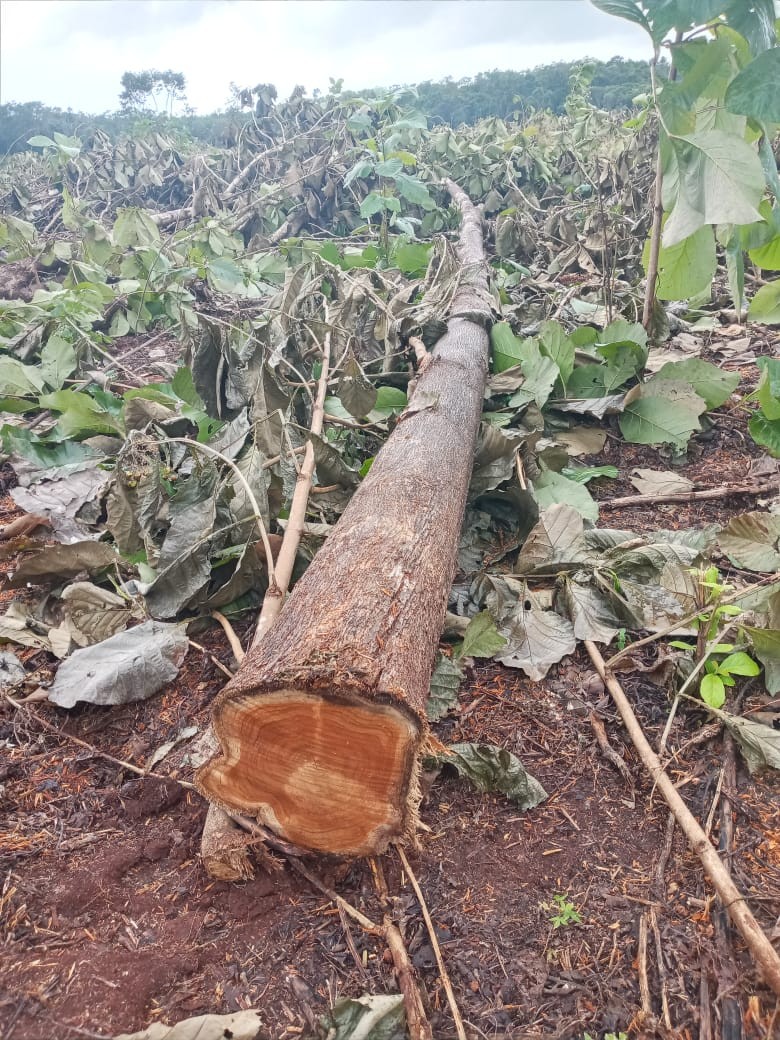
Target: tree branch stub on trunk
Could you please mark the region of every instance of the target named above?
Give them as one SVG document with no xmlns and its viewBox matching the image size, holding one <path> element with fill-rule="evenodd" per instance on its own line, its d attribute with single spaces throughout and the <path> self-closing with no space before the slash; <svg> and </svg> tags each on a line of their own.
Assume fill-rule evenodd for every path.
<svg viewBox="0 0 780 1040">
<path fill-rule="evenodd" d="M 488 367 L 491 308 L 479 213 L 456 184 L 447 185 L 463 216 L 459 250 L 462 267 L 447 332 L 438 343 L 407 408 L 328 539 L 294 589 L 278 619 L 249 652 L 239 671 L 215 701 L 214 728 L 223 753 L 199 770 L 198 788 L 216 805 L 254 817 L 288 841 L 316 851 L 351 856 L 380 853 L 390 841 L 412 835 L 417 823 L 419 757 L 429 736 L 425 710 L 432 670 L 454 569 Z"/>
</svg>

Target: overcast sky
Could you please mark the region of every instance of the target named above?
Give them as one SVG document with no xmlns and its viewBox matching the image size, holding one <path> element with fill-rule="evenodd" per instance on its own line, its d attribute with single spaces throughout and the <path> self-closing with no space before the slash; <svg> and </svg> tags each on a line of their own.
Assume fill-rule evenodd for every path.
<svg viewBox="0 0 780 1040">
<path fill-rule="evenodd" d="M 36 101 L 91 113 L 117 109 L 121 73 L 159 67 L 185 73 L 188 99 L 199 113 L 214 111 L 227 103 L 231 81 L 242 87 L 273 81 L 284 96 L 296 85 L 327 90 L 328 77 L 343 77 L 347 89 L 410 83 L 451 76 L 455 79 L 494 69 L 518 69 L 589 56 L 606 59 L 614 55 L 646 59 L 650 56 L 649 40 L 637 26 L 599 12 L 586 0 L 0 0 L 0 99 L 4 102 Z"/>
</svg>

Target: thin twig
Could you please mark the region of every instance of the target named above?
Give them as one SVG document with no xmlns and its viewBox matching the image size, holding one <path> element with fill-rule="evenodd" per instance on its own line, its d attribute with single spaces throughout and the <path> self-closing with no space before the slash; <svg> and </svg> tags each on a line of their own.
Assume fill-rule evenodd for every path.
<svg viewBox="0 0 780 1040">
<path fill-rule="evenodd" d="M 233 672 L 229 669 L 202 645 L 191 639 L 187 639 L 191 646 L 205 654 L 220 671 L 229 678 L 233 678 Z"/>
<path fill-rule="evenodd" d="M 644 1018 L 643 1027 L 649 1026 L 653 1019 L 652 1005 L 647 967 L 647 952 L 648 918 L 647 912 L 643 912 L 640 916 L 639 925 L 638 948 L 638 968 L 640 999 Z"/>
<path fill-rule="evenodd" d="M 649 911 L 650 924 L 653 932 L 656 952 L 656 962 L 660 984 L 663 1022 L 667 1030 L 672 1031 L 672 1025 L 667 992 L 666 973 L 663 957 L 663 952 L 655 907 L 651 907 Z"/>
<path fill-rule="evenodd" d="M 433 1040 L 432 1028 L 428 1020 L 420 988 L 399 925 L 394 921 L 389 909 L 390 902 L 389 895 L 381 860 L 376 857 L 370 857 L 369 862 L 376 891 L 385 910 L 383 921 L 386 942 L 393 959 L 399 987 L 403 995 L 410 1040 Z"/>
<path fill-rule="evenodd" d="M 398 855 L 413 887 L 422 914 L 437 963 L 441 980 L 444 987 L 450 1009 L 454 1022 L 458 1040 L 467 1040 L 466 1034 L 462 1017 L 458 1008 L 454 993 L 443 959 L 441 951 L 432 921 L 421 888 L 405 854 L 402 846 L 397 846 Z"/>
<path fill-rule="evenodd" d="M 215 610 L 211 612 L 211 617 L 219 623 L 225 634 L 231 647 L 234 657 L 240 666 L 245 656 L 245 652 L 235 631 L 227 618 L 220 612 Z"/>
<path fill-rule="evenodd" d="M 678 792 L 649 743 L 621 685 L 608 667 L 595 643 L 585 639 L 584 645 L 597 671 L 608 690 L 620 714 L 629 736 L 634 744 L 651 778 L 665 799 L 694 851 L 699 857 L 705 872 L 744 939 L 756 964 L 760 969 L 767 984 L 780 997 L 780 957 L 761 928 L 706 835 Z"/>
<path fill-rule="evenodd" d="M 172 781 L 189 790 L 196 790 L 195 785 L 186 781 L 180 780 L 174 777 L 146 771 L 142 768 L 104 752 L 80 738 L 73 735 L 50 723 L 39 715 L 35 710 L 4 693 L 4 698 L 12 705 L 19 710 L 24 709 L 46 730 L 83 748 L 95 756 L 103 758 L 124 769 L 144 778 L 151 778 L 166 781 Z"/>
</svg>

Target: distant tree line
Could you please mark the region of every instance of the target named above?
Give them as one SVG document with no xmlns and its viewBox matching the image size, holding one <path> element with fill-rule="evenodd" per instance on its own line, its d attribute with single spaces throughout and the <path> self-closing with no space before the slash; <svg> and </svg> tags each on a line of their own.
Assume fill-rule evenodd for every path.
<svg viewBox="0 0 780 1040">
<path fill-rule="evenodd" d="M 418 105 L 432 123 L 447 123 L 451 125 L 473 123 L 482 118 L 493 116 L 509 119 L 516 111 L 549 110 L 559 114 L 563 113 L 571 74 L 580 62 L 559 62 L 523 71 L 505 71 L 495 70 L 459 80 L 447 79 L 436 82 L 426 81 L 417 85 L 419 98 Z M 630 109 L 633 98 L 650 90 L 649 65 L 645 62 L 614 57 L 608 61 L 588 61 L 594 70 L 590 88 L 591 101 L 596 107 L 609 110 Z"/>
<path fill-rule="evenodd" d="M 185 82 L 180 72 L 149 70 L 122 75 L 121 110 L 97 115 L 50 107 L 38 102 L 0 104 L 0 156 L 25 149 L 27 140 L 34 135 L 51 136 L 54 131 L 88 140 L 98 128 L 113 137 L 149 125 L 183 133 L 206 144 L 227 145 L 250 116 L 241 109 L 241 92 L 234 89 L 234 98 L 225 111 L 199 116 L 186 107 Z M 563 113 L 571 74 L 580 63 L 560 62 L 523 71 L 495 70 L 459 80 L 426 81 L 417 85 L 418 99 L 415 105 L 433 124 L 446 123 L 457 125 L 492 116 L 510 118 L 514 113 L 540 109 Z M 629 109 L 635 96 L 650 89 L 648 64 L 616 57 L 606 62 L 594 61 L 590 94 L 593 104 L 603 109 Z M 179 115 L 172 115 L 174 102 L 179 102 L 184 111 Z M 365 96 L 382 94 L 381 90 L 363 91 Z"/>
</svg>

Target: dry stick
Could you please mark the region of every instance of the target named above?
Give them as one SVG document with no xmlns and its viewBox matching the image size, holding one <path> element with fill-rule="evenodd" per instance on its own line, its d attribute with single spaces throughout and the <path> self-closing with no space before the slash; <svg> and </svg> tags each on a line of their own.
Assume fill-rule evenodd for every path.
<svg viewBox="0 0 780 1040">
<path fill-rule="evenodd" d="M 421 888 L 404 852 L 400 844 L 397 848 L 399 857 L 412 885 L 423 916 L 437 963 L 441 980 L 444 987 L 448 1002 L 453 1018 L 458 1040 L 467 1040 L 463 1020 L 457 1005 L 452 987 L 443 959 L 435 931 Z"/>
<path fill-rule="evenodd" d="M 642 1026 L 647 1026 L 654 1020 L 647 967 L 648 915 L 644 911 L 640 917 L 638 943 L 638 967 L 640 998 L 644 1020 Z"/>
<path fill-rule="evenodd" d="M 613 749 L 608 740 L 603 722 L 594 711 L 589 713 L 589 720 L 602 753 L 606 759 L 612 763 L 628 785 L 633 798 L 635 793 L 633 779 L 627 764 L 617 751 Z"/>
<path fill-rule="evenodd" d="M 658 927 L 657 916 L 655 907 L 651 907 L 649 911 L 650 924 L 653 932 L 655 945 L 657 967 L 660 983 L 662 1010 L 662 1016 L 664 1024 L 668 1030 L 672 1030 L 672 1025 L 668 1000 L 666 978 L 666 970 L 663 959 L 663 953 L 659 928 Z"/>
<path fill-rule="evenodd" d="M 196 649 L 202 652 L 211 659 L 212 663 L 229 678 L 233 678 L 234 673 L 229 670 L 216 656 L 210 653 L 205 647 L 191 639 L 188 639 L 189 644 Z"/>
<path fill-rule="evenodd" d="M 701 827 L 681 797 L 649 743 L 620 684 L 610 671 L 595 643 L 585 639 L 584 645 L 597 671 L 610 693 L 629 735 L 654 783 L 661 792 L 694 851 L 699 857 L 705 872 L 734 923 L 739 930 L 756 964 L 760 969 L 767 984 L 780 997 L 780 957 L 759 925 Z"/>
<path fill-rule="evenodd" d="M 279 613 L 288 590 L 305 522 L 307 507 L 313 479 L 315 463 L 313 442 L 309 440 L 306 445 L 303 460 L 294 491 L 288 520 L 280 550 L 278 555 L 274 575 L 269 570 L 269 586 L 266 592 L 251 647 L 256 647 Z M 331 346 L 331 334 L 329 330 L 325 336 L 322 355 L 322 365 L 313 409 L 310 429 L 312 434 L 320 436 L 323 428 Z"/>
<path fill-rule="evenodd" d="M 245 656 L 245 652 L 242 647 L 238 637 L 228 619 L 220 612 L 215 610 L 211 612 L 211 617 L 218 622 L 223 629 L 230 645 L 235 658 L 240 666 Z"/>
<path fill-rule="evenodd" d="M 134 773 L 140 777 L 157 779 L 164 781 L 172 781 L 187 789 L 196 790 L 195 786 L 191 783 L 173 777 L 146 771 L 142 768 L 104 752 L 80 738 L 66 732 L 44 719 L 33 709 L 5 693 L 4 698 L 17 709 L 26 708 L 29 713 L 44 729 L 85 749 L 95 756 L 103 758 L 122 768 Z"/>
<path fill-rule="evenodd" d="M 401 931 L 389 912 L 389 894 L 381 860 L 370 856 L 369 860 L 376 891 L 385 910 L 383 920 L 386 944 L 392 956 L 399 986 L 403 995 L 410 1040 L 433 1040 L 432 1028 L 428 1020 L 422 997 Z"/>
<path fill-rule="evenodd" d="M 722 1034 L 724 1039 L 729 1033 L 737 1038 L 743 1035 L 742 1011 L 738 1000 L 733 995 L 737 974 L 737 969 L 731 939 L 731 931 L 723 906 L 715 909 L 713 920 L 716 942 L 721 963 L 717 978 L 719 992 L 718 997 L 721 1007 Z M 720 823 L 719 848 L 724 864 L 724 869 L 731 875 L 731 859 L 733 852 L 734 828 L 730 792 L 736 788 L 736 763 L 734 738 L 727 729 L 723 739 L 723 755 L 724 763 L 719 776 L 719 789 L 722 793 L 720 804 Z"/>
<path fill-rule="evenodd" d="M 777 484 L 768 483 L 763 485 L 749 486 L 724 486 L 696 491 L 664 494 L 658 495 L 630 495 L 598 502 L 599 508 L 606 509 L 615 509 L 638 505 L 653 505 L 659 503 L 683 503 L 697 501 L 713 500 L 735 495 L 758 495 L 767 492 L 777 492 Z"/>
</svg>

